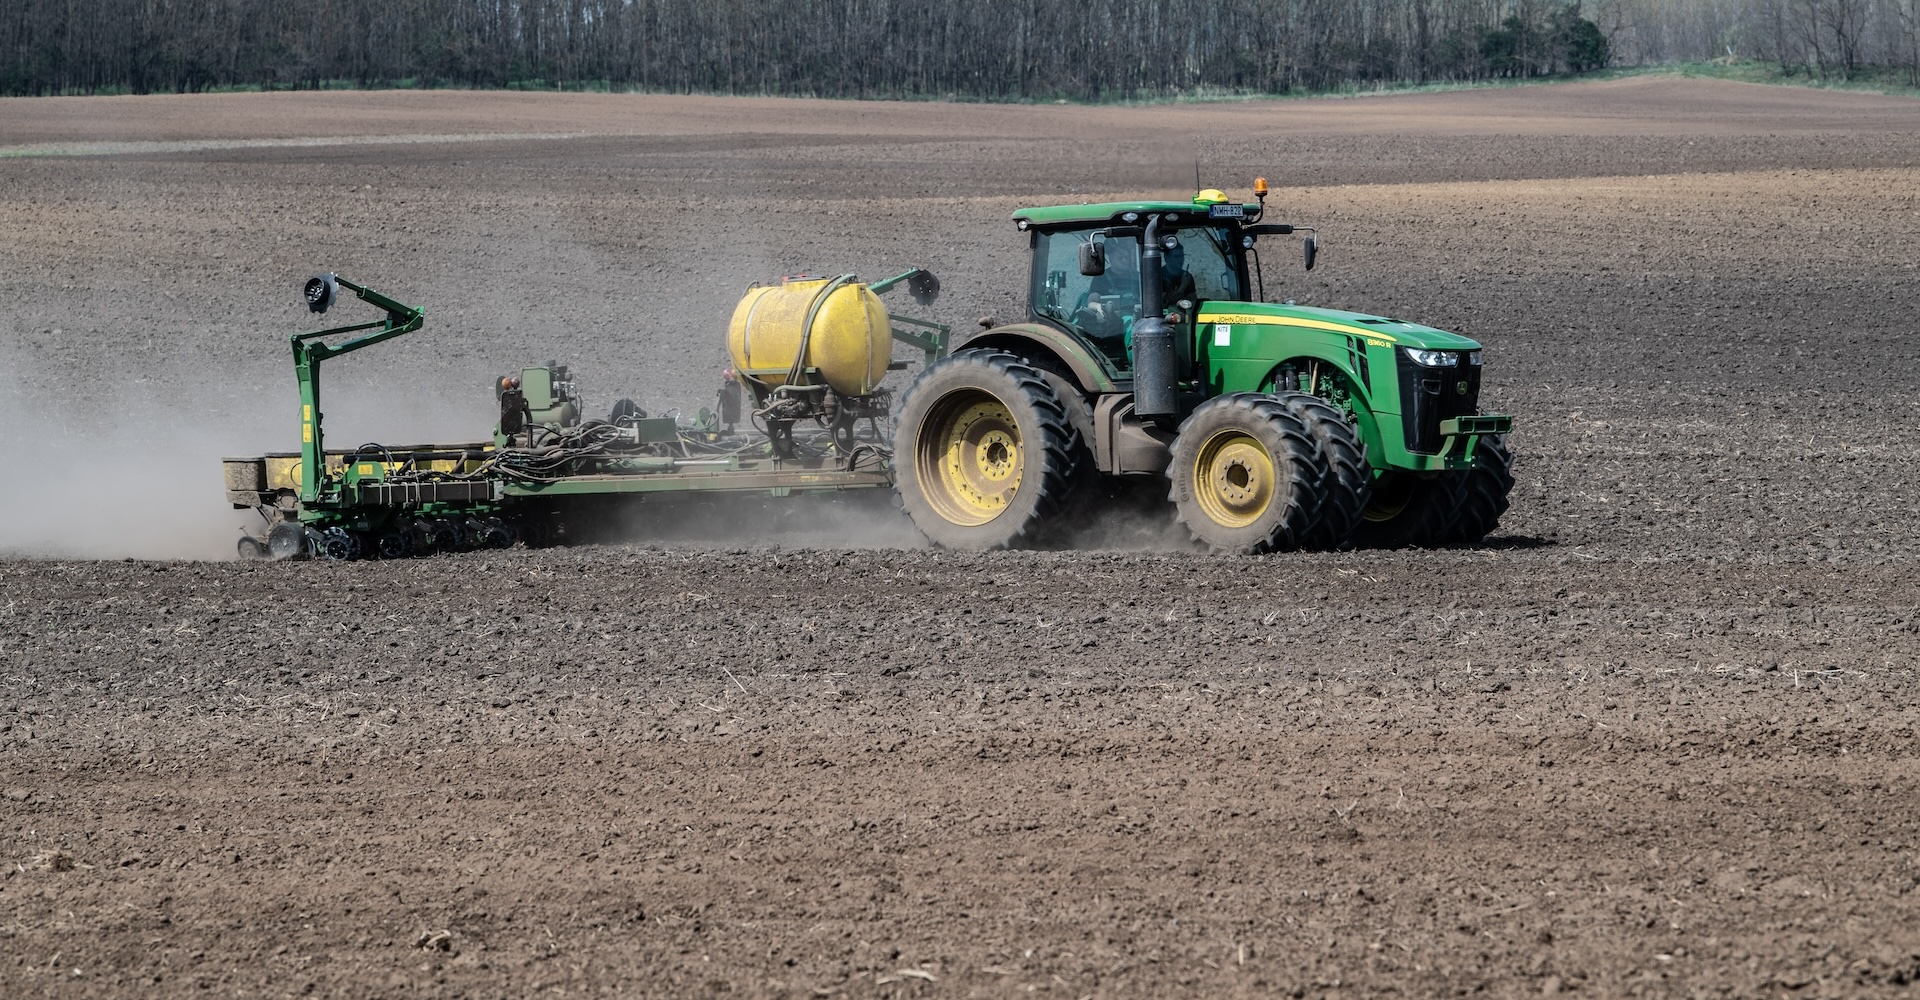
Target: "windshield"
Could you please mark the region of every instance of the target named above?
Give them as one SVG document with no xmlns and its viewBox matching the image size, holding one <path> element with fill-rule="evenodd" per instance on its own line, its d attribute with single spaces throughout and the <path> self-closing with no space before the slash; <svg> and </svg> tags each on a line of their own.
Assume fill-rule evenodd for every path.
<svg viewBox="0 0 1920 1000">
<path fill-rule="evenodd" d="M 1231 231 L 1223 229 L 1189 228 L 1176 231 L 1180 249 L 1169 253 L 1167 263 L 1170 271 L 1176 257 L 1184 257 L 1184 269 L 1193 279 L 1193 295 L 1200 300 L 1246 301 L 1233 256 L 1228 250 Z M 1169 291 L 1174 291 L 1177 278 L 1170 275 Z"/>
</svg>

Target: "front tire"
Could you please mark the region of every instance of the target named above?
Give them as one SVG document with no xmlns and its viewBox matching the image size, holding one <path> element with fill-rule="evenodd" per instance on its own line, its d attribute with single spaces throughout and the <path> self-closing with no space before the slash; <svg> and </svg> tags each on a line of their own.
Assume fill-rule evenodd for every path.
<svg viewBox="0 0 1920 1000">
<path fill-rule="evenodd" d="M 1390 471 L 1374 482 L 1368 501 L 1354 533 L 1355 545 L 1365 548 L 1434 547 L 1447 544 L 1460 508 L 1464 476 L 1458 473 L 1443 473 L 1424 477 L 1405 471 Z"/>
<path fill-rule="evenodd" d="M 1513 458 L 1503 435 L 1488 435 L 1480 439 L 1475 448 L 1474 467 L 1466 473 L 1458 515 L 1449 532 L 1449 541 L 1455 544 L 1477 545 L 1497 527 L 1501 516 L 1509 509 L 1509 494 L 1515 482 L 1511 469 Z"/>
<path fill-rule="evenodd" d="M 1325 497 L 1323 460 L 1311 429 L 1287 405 L 1273 396 L 1237 392 L 1203 402 L 1182 424 L 1173 445 L 1168 472 L 1177 517 L 1197 540 L 1217 551 L 1245 554 L 1298 549 L 1308 544 L 1319 521 Z"/>
<path fill-rule="evenodd" d="M 920 530 L 937 545 L 952 549 L 989 550 L 1033 542 L 1058 513 L 1071 488 L 1080 446 L 1058 394 L 1039 370 L 1012 354 L 994 349 L 964 350 L 927 368 L 908 388 L 899 411 L 894 448 L 896 483 L 904 508 Z"/>
<path fill-rule="evenodd" d="M 1325 477 L 1322 484 L 1323 501 L 1318 522 L 1302 541 L 1302 547 L 1317 550 L 1332 550 L 1348 546 L 1370 498 L 1372 475 L 1365 448 L 1349 415 L 1317 396 L 1299 392 L 1281 392 L 1274 397 L 1298 418 L 1316 441 Z"/>
</svg>

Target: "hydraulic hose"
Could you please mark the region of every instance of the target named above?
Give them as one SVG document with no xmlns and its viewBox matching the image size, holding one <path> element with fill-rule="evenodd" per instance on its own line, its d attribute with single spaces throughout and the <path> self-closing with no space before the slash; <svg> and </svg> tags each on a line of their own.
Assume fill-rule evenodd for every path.
<svg viewBox="0 0 1920 1000">
<path fill-rule="evenodd" d="M 811 301 L 804 322 L 796 354 L 785 383 L 790 386 L 798 386 L 805 370 L 813 326 L 819 312 L 828 298 L 840 288 L 854 281 L 856 276 L 852 274 L 844 274 L 834 279 L 822 288 Z"/>
</svg>

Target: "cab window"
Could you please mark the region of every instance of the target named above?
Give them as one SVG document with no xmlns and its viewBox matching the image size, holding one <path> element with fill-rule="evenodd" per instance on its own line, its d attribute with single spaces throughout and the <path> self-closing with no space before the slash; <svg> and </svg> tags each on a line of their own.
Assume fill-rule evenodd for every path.
<svg viewBox="0 0 1920 1000">
<path fill-rule="evenodd" d="M 1245 301 L 1247 297 L 1243 293 L 1237 265 L 1237 255 L 1230 250 L 1231 231 L 1202 228 L 1188 228 L 1177 231 L 1185 269 L 1192 277 L 1195 296 L 1201 300 Z"/>
<path fill-rule="evenodd" d="M 1139 311 L 1138 241 L 1130 238 L 1109 238 L 1085 233 L 1059 232 L 1037 236 L 1042 243 L 1035 254 L 1036 269 L 1032 308 L 1036 315 L 1071 328 L 1095 342 L 1110 357 L 1125 361 L 1124 339 Z M 1106 272 L 1098 276 L 1080 275 L 1078 261 L 1079 245 L 1088 241 L 1105 244 Z"/>
</svg>

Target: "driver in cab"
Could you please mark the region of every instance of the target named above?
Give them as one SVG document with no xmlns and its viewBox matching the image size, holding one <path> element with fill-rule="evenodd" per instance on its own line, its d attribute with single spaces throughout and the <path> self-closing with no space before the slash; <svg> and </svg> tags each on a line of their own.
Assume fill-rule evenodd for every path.
<svg viewBox="0 0 1920 1000">
<path fill-rule="evenodd" d="M 1136 257 L 1130 253 L 1116 253 L 1106 258 L 1107 270 L 1092 283 L 1080 316 L 1082 328 L 1098 341 L 1119 341 L 1125 336 L 1129 322 L 1138 311 L 1139 293 Z M 1162 304 L 1169 308 L 1181 301 L 1193 302 L 1196 295 L 1194 278 L 1186 269 L 1184 248 L 1177 244 L 1163 254 L 1159 271 L 1163 289 Z"/>
<path fill-rule="evenodd" d="M 1163 254 L 1161 269 L 1163 294 L 1162 303 L 1169 308 L 1180 301 L 1193 302 L 1196 297 L 1196 288 L 1193 276 L 1186 268 L 1184 247 L 1177 243 Z"/>
<path fill-rule="evenodd" d="M 1092 280 L 1078 318 L 1080 327 L 1097 341 L 1121 342 L 1137 309 L 1139 290 L 1137 259 L 1132 253 L 1119 252 L 1105 256 L 1105 271 Z M 1109 249 L 1118 250 L 1122 244 L 1108 243 Z"/>
</svg>

